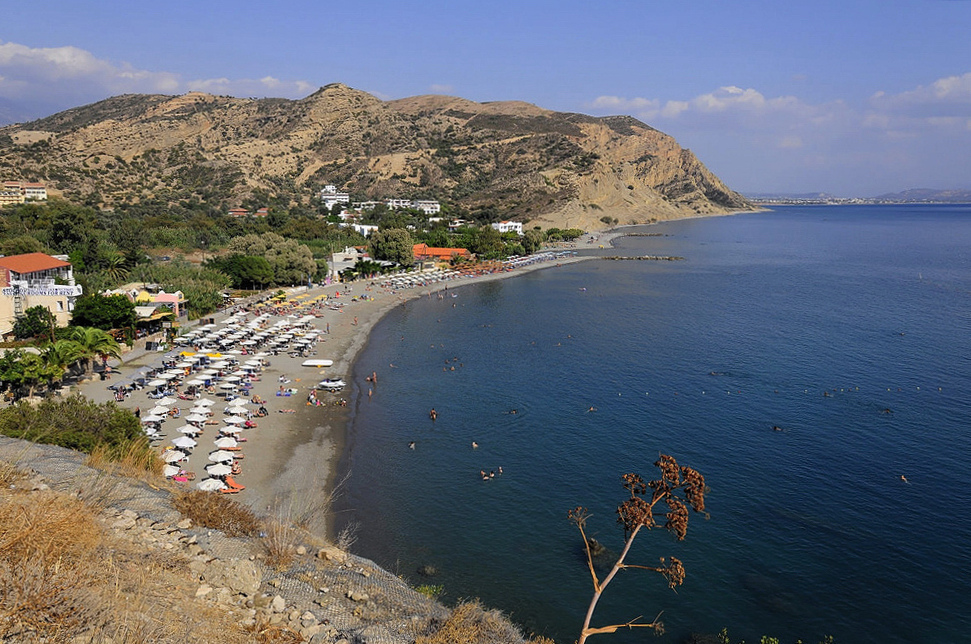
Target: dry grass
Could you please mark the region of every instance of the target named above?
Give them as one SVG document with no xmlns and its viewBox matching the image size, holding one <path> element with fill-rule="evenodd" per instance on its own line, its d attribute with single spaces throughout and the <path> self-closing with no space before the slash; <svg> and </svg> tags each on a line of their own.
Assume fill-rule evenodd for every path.
<svg viewBox="0 0 971 644">
<path fill-rule="evenodd" d="M 104 444 L 100 444 L 94 448 L 86 460 L 86 464 L 90 467 L 111 472 L 140 480 L 156 483 L 162 479 L 162 471 L 164 463 L 155 452 L 140 441 L 133 441 L 121 448 L 111 448 Z"/>
<path fill-rule="evenodd" d="M 434 627 L 432 633 L 417 636 L 414 644 L 491 644 L 495 642 L 511 642 L 520 640 L 521 635 L 509 621 L 498 611 L 485 611 L 478 601 L 468 601 L 460 604 L 452 611 L 448 619 Z M 555 644 L 551 639 L 540 637 L 527 640 L 536 644 Z"/>
<path fill-rule="evenodd" d="M 252 641 L 262 644 L 299 644 L 307 640 L 298 633 L 287 627 L 278 625 L 270 625 L 266 617 L 261 615 L 254 625 L 250 626 L 245 629 L 252 637 Z"/>
<path fill-rule="evenodd" d="M 264 522 L 264 536 L 262 543 L 266 553 L 266 565 L 281 569 L 286 567 L 293 561 L 298 543 L 299 537 L 298 531 L 291 525 L 284 521 L 271 518 Z"/>
<path fill-rule="evenodd" d="M 93 642 L 112 641 L 116 644 L 206 642 L 219 641 L 225 644 L 239 644 L 254 641 L 226 610 L 192 600 L 198 581 L 187 575 L 187 557 L 180 551 L 147 551 L 144 547 L 118 537 L 97 520 L 98 510 L 76 497 L 50 491 L 28 492 L 6 487 L 0 490 L 0 641 L 25 642 L 67 642 L 81 635 Z"/>
<path fill-rule="evenodd" d="M 26 479 L 29 475 L 27 471 L 13 463 L 5 461 L 0 461 L 0 488 L 8 488 L 13 484 L 20 480 Z"/>
<path fill-rule="evenodd" d="M 235 501 L 217 493 L 198 491 L 190 491 L 174 497 L 173 504 L 184 516 L 192 520 L 194 524 L 223 531 L 229 536 L 257 536 L 261 529 L 261 523 L 249 508 Z"/>
</svg>

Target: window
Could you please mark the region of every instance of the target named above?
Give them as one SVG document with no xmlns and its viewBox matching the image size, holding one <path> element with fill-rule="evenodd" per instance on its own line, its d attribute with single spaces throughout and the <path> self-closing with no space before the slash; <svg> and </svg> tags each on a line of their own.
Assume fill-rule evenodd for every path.
<svg viewBox="0 0 971 644">
<path fill-rule="evenodd" d="M 62 313 L 65 309 L 64 308 L 64 301 L 60 300 L 56 301 L 57 307 L 57 311 Z"/>
</svg>

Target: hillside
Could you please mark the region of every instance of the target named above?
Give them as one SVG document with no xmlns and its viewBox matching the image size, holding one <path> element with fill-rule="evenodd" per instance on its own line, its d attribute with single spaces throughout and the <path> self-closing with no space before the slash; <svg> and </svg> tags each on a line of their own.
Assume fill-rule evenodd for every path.
<svg viewBox="0 0 971 644">
<path fill-rule="evenodd" d="M 236 98 L 195 93 L 180 96 L 122 95 L 35 121 L 0 128 L 0 175 L 46 182 L 53 193 L 93 205 L 163 209 L 173 204 L 215 212 L 245 203 L 262 201 L 286 208 L 295 204 L 312 205 L 312 197 L 325 183 L 332 183 L 361 199 L 390 197 L 437 198 L 458 213 L 464 211 L 492 221 L 504 218 L 565 227 L 595 228 L 606 215 L 625 223 L 723 213 L 751 207 L 745 198 L 729 189 L 674 139 L 628 116 L 598 117 L 549 111 L 523 102 L 478 103 L 448 96 L 421 96 L 387 102 L 340 84 L 329 85 L 301 100 Z"/>
</svg>

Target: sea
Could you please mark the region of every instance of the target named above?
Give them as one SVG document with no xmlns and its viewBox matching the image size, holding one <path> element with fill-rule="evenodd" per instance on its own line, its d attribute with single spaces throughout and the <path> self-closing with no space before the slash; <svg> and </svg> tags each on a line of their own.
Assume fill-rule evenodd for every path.
<svg viewBox="0 0 971 644">
<path fill-rule="evenodd" d="M 663 621 L 666 631 L 657 640 L 639 628 L 597 637 L 611 642 L 680 642 L 690 635 L 727 631 L 733 641 L 772 636 L 783 642 L 817 642 L 827 635 L 846 643 L 971 642 L 971 205 L 781 206 L 765 212 L 671 222 L 627 230 L 651 236 L 623 236 L 603 250 L 590 243 L 578 251 L 603 256 L 683 256 L 680 261 L 585 261 L 459 288 L 409 302 L 391 312 L 374 330 L 356 365 L 336 524 L 358 535 L 352 550 L 416 585 L 436 589 L 446 604 L 478 598 L 485 606 L 502 610 L 526 632 L 575 642 L 594 589 L 579 533 L 566 514 L 577 505 L 588 509 L 587 532 L 607 548 L 594 568 L 601 580 L 625 543 L 615 508 L 626 498 L 620 477 L 629 472 L 656 479 L 655 461 L 662 452 L 705 475 L 707 516 L 693 513 L 683 542 L 661 528 L 637 536 L 626 563 L 657 567 L 661 558 L 677 557 L 687 571 L 683 585 L 672 591 L 657 572 L 626 568 L 603 591 L 592 625 Z"/>
</svg>

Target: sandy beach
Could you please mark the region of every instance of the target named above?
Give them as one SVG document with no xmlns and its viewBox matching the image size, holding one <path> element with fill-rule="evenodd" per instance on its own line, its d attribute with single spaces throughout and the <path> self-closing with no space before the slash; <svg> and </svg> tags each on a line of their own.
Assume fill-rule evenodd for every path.
<svg viewBox="0 0 971 644">
<path fill-rule="evenodd" d="M 238 462 L 241 472 L 234 480 L 247 488 L 233 496 L 259 513 L 302 515 L 316 506 L 320 507 L 334 490 L 337 463 L 343 451 L 348 421 L 347 408 L 338 404 L 355 390 L 350 380 L 354 360 L 367 342 L 370 330 L 393 308 L 409 300 L 469 284 L 513 277 L 529 272 L 584 260 L 590 257 L 572 256 L 543 261 L 510 270 L 403 288 L 392 287 L 384 278 L 318 287 L 288 289 L 288 302 L 308 303 L 326 294 L 329 302 L 342 307 L 318 306 L 312 324 L 320 332 L 310 358 L 334 360 L 332 366 L 320 369 L 300 366 L 306 357 L 280 354 L 263 356 L 270 364 L 261 371 L 247 397 L 257 395 L 266 400 L 267 416 L 253 419 L 258 426 L 240 433 L 247 441 L 239 443 L 244 458 Z M 114 372 L 111 381 L 92 380 L 79 386 L 77 390 L 96 402 L 114 401 L 114 392 L 107 387 L 130 380 L 193 347 L 176 347 L 164 352 L 141 352 L 110 363 Z M 183 483 L 188 489 L 207 476 L 205 467 L 221 422 L 206 425 L 188 459 L 178 465 L 196 474 L 196 480 Z M 180 418 L 169 418 L 161 424 L 160 452 L 181 434 L 174 430 L 182 425 L 194 401 L 180 399 L 170 407 L 180 409 Z M 344 378 L 348 386 L 339 393 L 316 392 L 321 405 L 311 405 L 307 399 L 313 385 L 324 378 Z M 132 392 L 120 405 L 133 411 L 138 407 L 143 416 L 156 404 L 149 396 L 155 388 L 146 388 Z M 306 308 L 269 315 L 264 327 L 308 313 Z M 227 404 L 220 395 L 202 394 L 214 401 L 212 421 L 219 421 Z M 217 325 L 224 323 L 239 306 L 214 316 Z M 326 512 L 318 513 L 317 530 L 327 530 Z M 291 396 L 277 396 L 280 386 L 296 391 Z M 357 389 L 366 392 L 369 386 L 380 387 L 381 373 L 375 383 Z M 256 319 L 257 311 L 251 306 L 246 320 Z M 590 248 L 591 242 L 582 240 L 576 248 Z M 236 356 L 243 361 L 253 354 Z M 254 412 L 260 405 L 248 405 Z"/>
</svg>

